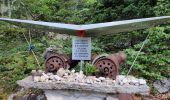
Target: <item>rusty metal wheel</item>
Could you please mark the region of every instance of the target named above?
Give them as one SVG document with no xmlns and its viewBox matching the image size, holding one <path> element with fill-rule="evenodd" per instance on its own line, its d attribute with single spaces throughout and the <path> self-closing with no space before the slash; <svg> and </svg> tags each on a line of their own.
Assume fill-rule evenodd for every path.
<svg viewBox="0 0 170 100">
<path fill-rule="evenodd" d="M 46 58 L 45 67 L 47 72 L 58 72 L 56 71 L 60 68 L 65 68 L 65 70 L 68 66 L 66 61 L 64 60 L 66 59 L 62 59 L 64 58 L 58 55 L 52 55 L 54 56 L 50 56 L 47 60 Z"/>
<path fill-rule="evenodd" d="M 118 74 L 118 70 L 116 65 L 112 60 L 105 57 L 103 58 L 101 58 L 97 60 L 94 64 L 94 66 L 98 68 L 99 70 L 99 76 L 108 77 L 115 79 L 117 74 Z"/>
<path fill-rule="evenodd" d="M 116 79 L 116 75 L 118 75 L 118 70 L 119 66 L 126 58 L 126 54 L 122 53 L 124 52 L 120 52 L 115 54 L 109 54 L 111 55 L 106 54 L 98 55 L 98 56 L 96 55 L 92 56 L 92 63 L 98 70 L 99 68 L 99 73 L 97 73 L 97 76 L 109 77 L 113 79 Z"/>
</svg>

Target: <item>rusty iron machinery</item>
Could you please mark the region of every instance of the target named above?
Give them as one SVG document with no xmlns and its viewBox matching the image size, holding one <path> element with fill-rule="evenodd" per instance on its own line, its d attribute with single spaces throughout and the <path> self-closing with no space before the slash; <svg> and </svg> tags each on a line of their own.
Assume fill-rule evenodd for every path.
<svg viewBox="0 0 170 100">
<path fill-rule="evenodd" d="M 93 55 L 92 58 L 92 63 L 98 70 L 99 68 L 99 73 L 98 71 L 97 76 L 110 77 L 110 78 L 115 79 L 116 77 L 117 74 L 118 76 L 118 69 L 120 64 L 126 59 L 126 55 L 123 53 L 117 53 L 108 55 L 107 54 L 101 55 L 97 55 L 99 56 Z"/>
<path fill-rule="evenodd" d="M 52 51 L 51 49 L 47 48 L 47 49 L 44 53 L 43 55 L 45 60 L 45 71 L 48 72 L 56 73 L 60 67 L 61 68 L 67 69 L 72 68 L 78 64 L 78 61 L 73 60 L 71 59 L 71 55 L 69 55 L 59 54 Z"/>
<path fill-rule="evenodd" d="M 106 54 L 102 55 L 92 54 L 92 58 L 91 61 L 94 66 L 98 69 L 99 69 L 99 72 L 95 75 L 100 76 L 109 77 L 115 79 L 117 74 L 118 74 L 118 69 L 120 64 L 126 59 L 126 55 L 123 53 L 116 53 L 114 54 L 109 54 L 111 55 Z M 72 56 L 70 55 L 59 54 L 54 52 L 50 49 L 49 48 L 45 51 L 44 55 L 45 61 L 45 66 L 46 72 L 49 72 L 56 73 L 60 67 L 61 68 L 67 69 L 75 67 L 78 63 L 79 61 L 72 60 Z"/>
<path fill-rule="evenodd" d="M 69 64 L 70 60 L 69 62 L 69 57 L 67 55 L 57 54 L 51 54 L 50 56 L 46 58 L 45 64 L 46 72 L 53 72 L 53 73 L 57 72 L 58 69 L 61 68 L 67 69 L 71 66 Z"/>
</svg>

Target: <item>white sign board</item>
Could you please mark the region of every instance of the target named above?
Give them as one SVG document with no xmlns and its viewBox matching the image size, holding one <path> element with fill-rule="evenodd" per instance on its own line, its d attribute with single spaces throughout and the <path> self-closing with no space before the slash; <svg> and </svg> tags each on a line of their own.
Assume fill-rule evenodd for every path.
<svg viewBox="0 0 170 100">
<path fill-rule="evenodd" d="M 72 42 L 72 59 L 75 60 L 91 60 L 91 38 L 89 37 L 75 37 L 77 36 L 73 37 Z"/>
</svg>

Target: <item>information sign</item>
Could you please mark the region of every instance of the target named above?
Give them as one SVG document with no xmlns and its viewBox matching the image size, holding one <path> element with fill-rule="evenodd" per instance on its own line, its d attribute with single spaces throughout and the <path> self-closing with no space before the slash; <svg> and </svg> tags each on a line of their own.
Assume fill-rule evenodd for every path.
<svg viewBox="0 0 170 100">
<path fill-rule="evenodd" d="M 75 37 L 77 36 L 73 37 L 72 42 L 72 59 L 75 60 L 91 60 L 91 38 L 89 37 Z"/>
</svg>

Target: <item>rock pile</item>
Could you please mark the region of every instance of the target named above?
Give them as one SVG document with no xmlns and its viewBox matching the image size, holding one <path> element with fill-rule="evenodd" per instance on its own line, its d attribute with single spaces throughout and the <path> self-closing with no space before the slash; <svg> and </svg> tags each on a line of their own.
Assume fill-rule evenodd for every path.
<svg viewBox="0 0 170 100">
<path fill-rule="evenodd" d="M 142 85 L 146 85 L 146 81 L 143 79 L 138 79 L 132 76 L 128 76 L 118 75 L 115 80 L 109 78 L 101 77 L 97 78 L 96 76 L 85 76 L 82 71 L 78 72 L 75 72 L 75 70 L 66 70 L 62 68 L 60 68 L 57 72 L 57 74 L 55 75 L 51 73 L 46 73 L 48 74 L 42 73 L 42 75 L 40 76 L 34 76 L 33 80 L 35 81 L 33 82 L 75 82 L 79 83 L 94 84 L 101 84 L 116 85 L 114 84 L 123 85 L 133 85 L 137 86 Z"/>
<path fill-rule="evenodd" d="M 142 85 L 146 85 L 146 81 L 143 79 L 138 79 L 132 76 L 128 76 L 118 75 L 116 78 L 116 82 L 120 85 L 133 85 L 137 86 Z"/>
</svg>

